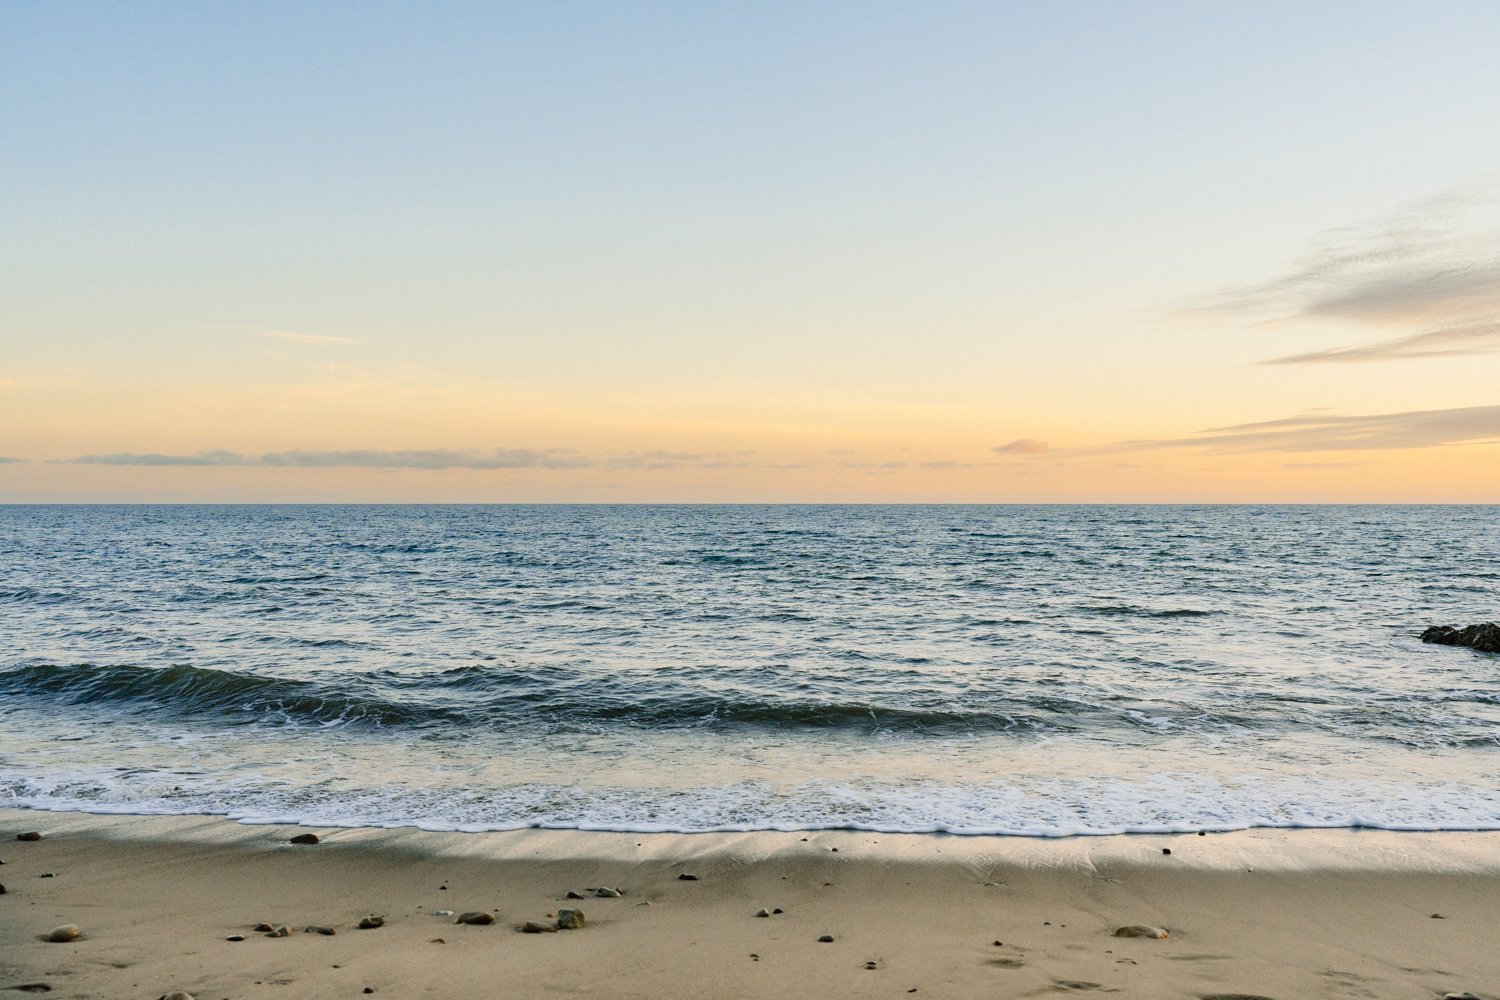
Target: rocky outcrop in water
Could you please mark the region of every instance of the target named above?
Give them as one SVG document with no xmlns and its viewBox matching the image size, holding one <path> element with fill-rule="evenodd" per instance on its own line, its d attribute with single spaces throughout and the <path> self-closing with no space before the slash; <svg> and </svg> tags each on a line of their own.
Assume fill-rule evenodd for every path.
<svg viewBox="0 0 1500 1000">
<path fill-rule="evenodd" d="M 1420 635 L 1423 642 L 1470 647 L 1483 652 L 1500 653 L 1500 626 L 1493 622 L 1487 622 L 1459 628 L 1448 626 L 1434 626 L 1427 629 Z"/>
</svg>

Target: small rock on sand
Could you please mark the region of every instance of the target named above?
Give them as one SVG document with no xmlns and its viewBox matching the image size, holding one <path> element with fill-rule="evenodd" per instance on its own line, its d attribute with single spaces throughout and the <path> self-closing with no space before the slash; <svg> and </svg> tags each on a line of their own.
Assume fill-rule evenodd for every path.
<svg viewBox="0 0 1500 1000">
<path fill-rule="evenodd" d="M 569 930 L 582 929 L 585 925 L 585 918 L 582 910 L 572 909 L 559 909 L 556 919 L 556 927 L 560 930 Z"/>
<path fill-rule="evenodd" d="M 268 937 L 279 938 L 284 938 L 290 936 L 290 929 L 284 925 L 278 925 L 264 935 Z"/>
<path fill-rule="evenodd" d="M 238 934 L 227 936 L 226 941 L 233 942 L 243 942 L 245 939 L 244 935 Z"/>
<path fill-rule="evenodd" d="M 304 833 L 292 837 L 289 842 L 292 844 L 307 845 L 314 845 L 320 843 L 320 839 L 316 834 L 310 833 Z"/>
<path fill-rule="evenodd" d="M 454 915 L 454 911 L 445 909 L 433 910 L 433 915 L 442 917 Z"/>
<path fill-rule="evenodd" d="M 39 832 L 32 831 L 20 833 L 16 836 L 16 840 L 26 842 L 32 842 L 41 840 L 43 835 Z"/>
<path fill-rule="evenodd" d="M 336 929 L 330 926 L 314 925 L 305 928 L 305 933 L 332 936 L 336 935 Z"/>
<path fill-rule="evenodd" d="M 1475 994 L 1466 991 L 1464 992 L 1451 992 L 1445 994 L 1443 1000 L 1481 1000 Z"/>
<path fill-rule="evenodd" d="M 699 880 L 699 876 L 695 874 L 685 873 L 678 874 L 678 880 L 685 881 L 695 881 Z"/>
<path fill-rule="evenodd" d="M 385 918 L 381 915 L 376 915 L 372 914 L 361 918 L 358 924 L 359 929 L 373 929 L 382 927 L 385 922 Z"/>
<path fill-rule="evenodd" d="M 251 929 L 256 932 L 269 932 L 275 930 L 275 925 L 267 922 L 259 922 Z"/>
<path fill-rule="evenodd" d="M 765 908 L 761 908 L 755 912 L 754 916 L 760 918 L 768 918 L 772 915 L 769 910 Z"/>
<path fill-rule="evenodd" d="M 620 890 L 608 887 L 600 887 L 594 891 L 597 898 L 619 898 L 624 895 Z"/>
<path fill-rule="evenodd" d="M 533 920 L 525 922 L 520 928 L 523 933 L 533 934 L 546 933 L 557 933 L 557 928 L 551 924 Z"/>
<path fill-rule="evenodd" d="M 184 991 L 173 991 L 162 996 L 157 1000 L 197 1000 L 194 996 Z"/>
<path fill-rule="evenodd" d="M 82 931 L 77 924 L 66 924 L 54 928 L 47 934 L 47 941 L 54 943 L 62 943 L 74 941 L 80 937 Z"/>
<path fill-rule="evenodd" d="M 832 943 L 836 939 L 831 935 L 826 934 L 821 936 L 817 939 L 819 943 Z"/>
<path fill-rule="evenodd" d="M 0 895 L 6 894 L 7 890 L 3 884 L 0 884 Z"/>
<path fill-rule="evenodd" d="M 575 891 L 571 890 L 567 892 L 565 899 L 574 900 L 582 900 L 586 898 L 584 895 Z"/>
<path fill-rule="evenodd" d="M 1140 937 L 1159 940 L 1168 938 L 1168 932 L 1164 929 L 1146 925 L 1129 925 L 1118 928 L 1114 933 L 1114 937 L 1131 938 Z"/>
<path fill-rule="evenodd" d="M 459 915 L 455 921 L 456 924 L 479 925 L 490 925 L 496 921 L 492 913 L 480 911 L 468 911 Z"/>
</svg>

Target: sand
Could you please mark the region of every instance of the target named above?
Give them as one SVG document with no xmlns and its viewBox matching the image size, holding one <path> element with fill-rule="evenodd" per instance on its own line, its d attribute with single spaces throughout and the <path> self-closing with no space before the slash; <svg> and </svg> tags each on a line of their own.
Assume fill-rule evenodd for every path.
<svg viewBox="0 0 1500 1000">
<path fill-rule="evenodd" d="M 854 833 L 627 834 L 532 830 L 485 834 L 317 829 L 319 845 L 288 844 L 304 828 L 242 825 L 215 818 L 147 818 L 0 810 L 0 988 L 46 983 L 49 997 L 155 998 L 179 989 L 204 998 L 507 997 L 1039 997 L 1109 993 L 1121 997 L 1432 998 L 1467 990 L 1486 998 L 1500 995 L 1500 833 L 1401 833 L 1378 831 L 1258 831 L 1046 840 Z M 584 911 L 585 927 L 556 933 L 518 934 L 524 921 L 552 922 L 561 907 Z M 459 925 L 436 910 L 493 912 L 492 925 Z M 1124 924 L 1161 927 L 1167 938 L 1113 936 Z M 48 931 L 66 923 L 82 928 L 76 942 L 48 943 Z M 564 898 L 603 886 L 624 890 L 620 898 Z M 271 938 L 250 929 L 261 921 L 290 928 L 288 937 Z M 384 915 L 379 928 L 357 930 L 361 917 Z M 18 832 L 42 831 L 40 842 L 18 842 Z"/>
</svg>

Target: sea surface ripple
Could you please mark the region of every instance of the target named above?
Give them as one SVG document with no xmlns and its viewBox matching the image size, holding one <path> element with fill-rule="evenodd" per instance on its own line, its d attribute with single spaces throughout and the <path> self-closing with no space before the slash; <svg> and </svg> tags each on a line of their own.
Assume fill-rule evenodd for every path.
<svg viewBox="0 0 1500 1000">
<path fill-rule="evenodd" d="M 1277 826 L 1374 826 L 1417 829 L 1500 829 L 1500 656 L 1419 643 L 1422 627 L 1500 618 L 1500 508 L 1333 506 L 406 506 L 0 506 L 0 803 L 106 812 L 225 814 L 248 821 L 475 830 L 535 826 L 646 831 L 844 828 L 1042 835 Z"/>
</svg>

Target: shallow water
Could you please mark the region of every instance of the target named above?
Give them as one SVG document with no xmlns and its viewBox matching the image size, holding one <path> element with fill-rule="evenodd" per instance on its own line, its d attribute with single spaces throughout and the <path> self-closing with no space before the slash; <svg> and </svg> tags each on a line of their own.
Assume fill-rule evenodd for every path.
<svg viewBox="0 0 1500 1000">
<path fill-rule="evenodd" d="M 0 800 L 21 806 L 157 813 L 224 813 L 247 820 L 472 829 L 542 826 L 658 830 L 844 827 L 1039 834 L 1312 825 L 1447 829 L 1500 828 L 1500 657 L 1418 642 L 1423 626 L 1500 618 L 1500 507 L 1420 507 L 146 506 L 0 508 Z"/>
</svg>

